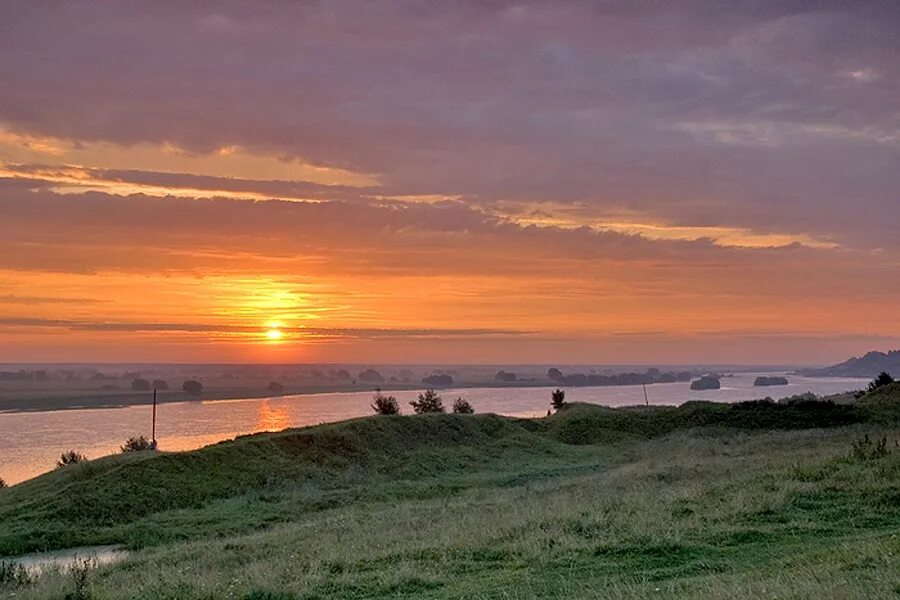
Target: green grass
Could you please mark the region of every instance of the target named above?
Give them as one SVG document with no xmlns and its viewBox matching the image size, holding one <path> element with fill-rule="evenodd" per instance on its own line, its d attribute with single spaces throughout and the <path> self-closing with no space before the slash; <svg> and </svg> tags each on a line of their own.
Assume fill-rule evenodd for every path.
<svg viewBox="0 0 900 600">
<path fill-rule="evenodd" d="M 524 420 L 485 415 L 457 416 L 375 417 L 275 434 L 249 436 L 188 453 L 121 455 L 67 468 L 0 492 L 0 554 L 91 544 L 122 543 L 136 551 L 125 563 L 92 571 L 87 588 L 91 598 L 255 599 L 368 598 L 696 597 L 711 598 L 888 598 L 900 595 L 900 455 L 897 416 L 884 397 L 849 406 L 691 403 L 679 408 L 608 409 L 577 404 L 548 419 Z M 62 598 L 74 588 L 68 575 L 51 574 L 15 590 L 16 598 Z M 851 444 L 865 435 L 890 438 L 888 455 L 870 458 L 853 457 Z"/>
</svg>

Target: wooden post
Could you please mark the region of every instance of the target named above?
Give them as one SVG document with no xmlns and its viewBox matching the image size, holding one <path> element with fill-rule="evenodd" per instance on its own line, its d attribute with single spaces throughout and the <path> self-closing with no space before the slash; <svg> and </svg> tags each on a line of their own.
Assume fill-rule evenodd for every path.
<svg viewBox="0 0 900 600">
<path fill-rule="evenodd" d="M 644 395 L 645 395 L 645 402 L 646 406 L 649 406 L 649 401 L 646 387 L 646 383 L 642 383 Z"/>
</svg>

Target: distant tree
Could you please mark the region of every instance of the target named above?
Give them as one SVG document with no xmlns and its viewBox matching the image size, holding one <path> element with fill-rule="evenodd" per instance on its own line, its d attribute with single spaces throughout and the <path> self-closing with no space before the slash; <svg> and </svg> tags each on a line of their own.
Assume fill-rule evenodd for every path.
<svg viewBox="0 0 900 600">
<path fill-rule="evenodd" d="M 87 461 L 87 457 L 73 449 L 62 454 L 56 465 L 57 468 L 62 468 Z"/>
<path fill-rule="evenodd" d="M 278 393 L 282 392 L 284 388 L 282 383 L 276 381 L 272 381 L 267 385 L 267 390 L 274 393 Z"/>
<path fill-rule="evenodd" d="M 867 389 L 870 393 L 882 387 L 895 383 L 895 379 L 887 372 L 882 372 L 874 379 L 869 384 Z"/>
<path fill-rule="evenodd" d="M 151 388 L 151 384 L 148 380 L 141 378 L 135 378 L 132 382 L 131 386 L 132 390 L 137 391 L 149 391 Z"/>
<path fill-rule="evenodd" d="M 423 378 L 421 383 L 431 386 L 450 387 L 453 383 L 453 377 L 448 374 L 433 374 Z"/>
<path fill-rule="evenodd" d="M 470 403 L 462 397 L 458 397 L 453 403 L 452 408 L 452 412 L 456 414 L 474 414 L 474 409 Z"/>
<path fill-rule="evenodd" d="M 384 377 L 377 371 L 371 368 L 357 374 L 359 381 L 380 383 L 384 381 Z"/>
<path fill-rule="evenodd" d="M 339 369 L 336 373 L 336 378 L 340 380 L 347 381 L 351 380 L 351 374 L 345 369 Z"/>
<path fill-rule="evenodd" d="M 153 389 L 160 390 L 168 390 L 169 388 L 168 383 L 164 380 L 158 379 L 154 379 L 152 382 Z"/>
<path fill-rule="evenodd" d="M 413 408 L 416 414 L 433 413 L 440 413 L 445 412 L 441 396 L 436 393 L 433 389 L 427 389 L 424 393 L 420 393 L 417 400 L 411 401 L 410 404 Z"/>
<path fill-rule="evenodd" d="M 120 448 L 121 452 L 125 453 L 130 452 L 135 452 L 148 451 L 152 449 L 152 442 L 142 435 L 138 437 L 132 437 L 125 441 L 125 442 Z"/>
<path fill-rule="evenodd" d="M 371 405 L 372 409 L 378 414 L 383 415 L 396 415 L 400 414 L 399 404 L 394 396 L 385 396 L 378 390 L 374 395 Z"/>
<path fill-rule="evenodd" d="M 512 382 L 517 380 L 516 374 L 511 372 L 507 372 L 503 370 L 501 370 L 496 373 L 494 380 L 504 382 Z"/>
<path fill-rule="evenodd" d="M 560 381 L 564 379 L 564 375 L 560 369 L 556 368 L 549 368 L 547 375 L 548 379 L 555 381 Z"/>
<path fill-rule="evenodd" d="M 184 392 L 190 395 L 196 396 L 200 396 L 203 391 L 203 387 L 202 383 L 196 380 L 188 380 L 183 383 L 182 388 Z"/>
<path fill-rule="evenodd" d="M 551 405 L 553 409 L 557 411 L 561 409 L 565 406 L 565 390 L 557 389 L 551 393 Z"/>
</svg>

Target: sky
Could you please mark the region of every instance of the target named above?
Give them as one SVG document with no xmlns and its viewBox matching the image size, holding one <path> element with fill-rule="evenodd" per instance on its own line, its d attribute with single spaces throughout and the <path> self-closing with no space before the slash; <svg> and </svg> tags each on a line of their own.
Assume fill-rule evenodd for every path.
<svg viewBox="0 0 900 600">
<path fill-rule="evenodd" d="M 900 345 L 900 6 L 894 1 L 513 1 L 131 2 L 0 2 L 0 361 L 598 363 L 778 363 L 817 364 Z"/>
</svg>

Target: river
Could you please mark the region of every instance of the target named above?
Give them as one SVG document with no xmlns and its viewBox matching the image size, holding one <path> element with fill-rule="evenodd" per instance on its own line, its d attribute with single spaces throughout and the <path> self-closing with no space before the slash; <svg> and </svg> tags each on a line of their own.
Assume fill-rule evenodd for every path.
<svg viewBox="0 0 900 600">
<path fill-rule="evenodd" d="M 311 394 L 237 400 L 213 400 L 161 404 L 158 409 L 157 436 L 161 450 L 173 451 L 189 450 L 244 434 L 331 422 L 370 414 L 371 392 Z M 52 469 L 61 452 L 73 449 L 93 458 L 117 452 L 125 438 L 140 435 L 150 436 L 151 406 L 142 405 L 129 407 L 10 413 L 0 413 L 0 476 L 11 485 Z M 790 385 L 767 388 L 754 387 L 753 382 L 758 373 L 738 373 L 722 380 L 722 389 L 714 391 L 691 391 L 687 382 L 647 385 L 649 403 L 659 405 L 677 405 L 690 400 L 733 402 L 770 396 L 778 398 L 809 391 L 821 395 L 843 392 L 863 388 L 868 380 L 858 379 L 789 377 Z M 456 396 L 464 396 L 478 411 L 525 417 L 546 415 L 552 387 L 450 389 L 440 391 L 448 406 Z M 613 407 L 645 403 L 641 386 L 566 388 L 567 401 L 595 403 Z M 389 392 L 397 397 L 404 412 L 410 412 L 408 402 L 416 397 L 417 391 Z"/>
</svg>

